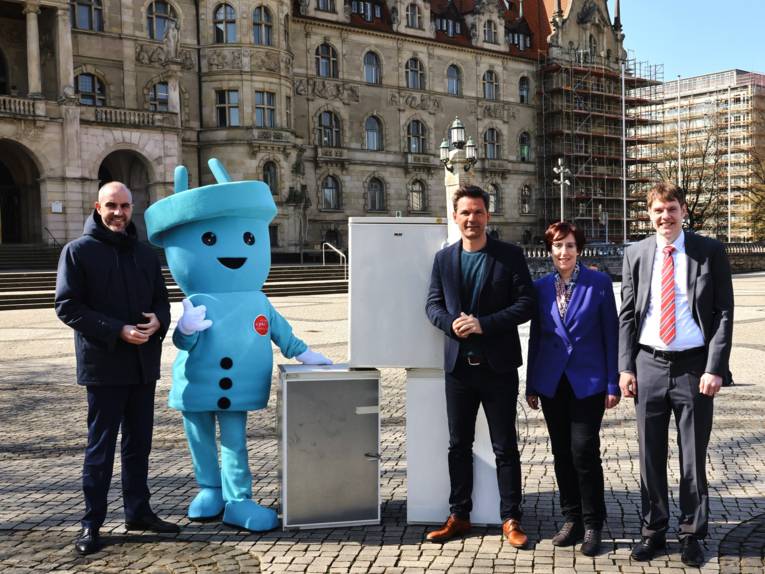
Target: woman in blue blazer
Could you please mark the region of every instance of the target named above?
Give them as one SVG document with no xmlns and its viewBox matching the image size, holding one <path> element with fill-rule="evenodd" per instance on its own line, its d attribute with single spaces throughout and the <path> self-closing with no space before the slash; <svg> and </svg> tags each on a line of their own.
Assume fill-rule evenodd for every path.
<svg viewBox="0 0 765 574">
<path fill-rule="evenodd" d="M 567 221 L 550 225 L 545 234 L 545 242 L 555 267 L 555 272 L 535 281 L 538 299 L 537 316 L 532 318 L 527 366 L 526 399 L 532 409 L 539 408 L 540 400 L 550 438 L 564 524 L 551 542 L 557 546 L 570 546 L 583 539 L 581 552 L 588 556 L 595 556 L 600 548 L 602 526 L 606 515 L 599 434 L 604 411 L 617 405 L 620 398 L 617 367 L 618 325 L 616 306 L 611 280 L 606 274 L 588 269 L 576 260 L 586 241 L 583 232 Z"/>
</svg>

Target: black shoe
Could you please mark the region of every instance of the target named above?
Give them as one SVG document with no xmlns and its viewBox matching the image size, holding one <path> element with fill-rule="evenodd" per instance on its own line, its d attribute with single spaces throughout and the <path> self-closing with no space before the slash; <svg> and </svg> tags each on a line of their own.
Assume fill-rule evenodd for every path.
<svg viewBox="0 0 765 574">
<path fill-rule="evenodd" d="M 157 515 L 152 513 L 145 516 L 139 519 L 127 520 L 125 526 L 128 531 L 144 530 L 159 533 L 176 533 L 180 532 L 180 527 L 177 525 L 160 519 Z"/>
<path fill-rule="evenodd" d="M 562 547 L 571 546 L 583 538 L 584 530 L 582 524 L 577 522 L 565 522 L 558 533 L 552 538 L 552 545 Z"/>
<path fill-rule="evenodd" d="M 99 530 L 96 528 L 83 527 L 82 529 L 75 539 L 74 544 L 76 552 L 81 555 L 88 555 L 97 552 L 100 548 Z"/>
<path fill-rule="evenodd" d="M 583 543 L 582 544 L 580 550 L 583 555 L 591 557 L 595 556 L 599 553 L 601 544 L 601 530 L 597 529 L 588 529 L 585 530 Z"/>
<path fill-rule="evenodd" d="M 639 544 L 638 544 L 632 549 L 630 557 L 634 560 L 639 561 L 649 561 L 653 559 L 657 551 L 664 548 L 666 544 L 665 539 L 655 539 L 644 537 Z"/>
<path fill-rule="evenodd" d="M 689 536 L 681 540 L 681 545 L 682 549 L 681 554 L 681 560 L 685 565 L 693 567 L 700 567 L 704 561 L 704 554 L 700 544 L 696 538 L 692 536 Z"/>
</svg>

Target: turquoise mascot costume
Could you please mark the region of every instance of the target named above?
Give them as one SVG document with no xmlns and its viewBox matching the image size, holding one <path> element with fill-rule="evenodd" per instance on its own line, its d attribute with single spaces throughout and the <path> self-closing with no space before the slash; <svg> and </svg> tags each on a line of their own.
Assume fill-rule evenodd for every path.
<svg viewBox="0 0 765 574">
<path fill-rule="evenodd" d="M 196 479 L 200 489 L 188 509 L 189 519 L 201 521 L 218 519 L 222 513 L 223 523 L 253 531 L 267 531 L 279 525 L 276 512 L 252 501 L 252 478 L 248 464 L 246 438 L 247 411 L 266 408 L 270 391 L 273 361 L 272 340 L 285 356 L 309 364 L 329 364 L 327 357 L 309 350 L 305 343 L 294 335 L 288 322 L 274 309 L 261 289 L 270 270 L 270 246 L 268 228 L 277 211 L 269 187 L 261 181 L 232 181 L 219 161 L 211 158 L 209 165 L 218 183 L 188 190 L 188 173 L 183 165 L 175 169 L 175 193 L 148 207 L 145 217 L 150 242 L 164 248 L 172 275 L 187 297 L 172 340 L 179 351 L 173 367 L 173 381 L 169 399 L 169 406 L 182 412 Z M 216 437 L 216 420 L 220 430 L 220 465 Z"/>
</svg>

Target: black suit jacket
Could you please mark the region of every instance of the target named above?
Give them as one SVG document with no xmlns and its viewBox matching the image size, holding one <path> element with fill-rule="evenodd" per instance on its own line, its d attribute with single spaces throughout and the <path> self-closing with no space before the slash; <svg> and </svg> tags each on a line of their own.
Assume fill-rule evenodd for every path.
<svg viewBox="0 0 765 574">
<path fill-rule="evenodd" d="M 688 260 L 688 298 L 694 319 L 701 329 L 707 350 L 706 372 L 727 377 L 732 338 L 734 299 L 730 266 L 723 244 L 713 239 L 685 231 L 685 247 Z M 635 357 L 637 353 L 642 322 L 648 308 L 656 244 L 655 235 L 625 249 L 622 282 L 622 304 L 620 313 L 619 358 L 619 371 L 635 372 Z"/>
<path fill-rule="evenodd" d="M 487 237 L 486 254 L 486 263 L 475 316 L 479 318 L 483 335 L 471 335 L 471 337 L 481 337 L 482 348 L 490 367 L 497 372 L 511 372 L 523 363 L 517 326 L 531 319 L 536 307 L 536 295 L 522 250 L 516 246 Z M 462 277 L 460 259 L 462 244 L 461 240 L 437 252 L 435 256 L 426 307 L 426 312 L 430 321 L 447 335 L 445 341 L 444 368 L 447 373 L 454 370 L 459 351 L 460 338 L 452 331 L 452 324 L 462 311 L 460 288 Z"/>
</svg>

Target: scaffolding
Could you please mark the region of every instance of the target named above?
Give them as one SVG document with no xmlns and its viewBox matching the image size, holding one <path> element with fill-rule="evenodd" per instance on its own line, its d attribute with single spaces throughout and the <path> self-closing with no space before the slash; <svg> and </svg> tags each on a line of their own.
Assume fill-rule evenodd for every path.
<svg viewBox="0 0 765 574">
<path fill-rule="evenodd" d="M 551 223 L 564 218 L 575 223 L 584 232 L 588 242 L 620 242 L 642 236 L 648 224 L 644 198 L 651 179 L 652 147 L 661 143 L 661 120 L 655 117 L 661 103 L 655 92 L 662 82 L 663 66 L 628 60 L 622 64 L 580 51 L 571 50 L 566 56 L 551 58 L 541 54 L 538 68 L 541 105 L 539 115 L 538 158 L 540 162 L 540 223 L 543 229 Z M 560 157 L 570 172 L 569 185 L 564 187 L 563 218 L 561 212 L 561 186 L 554 183 L 555 175 L 552 169 Z"/>
</svg>

